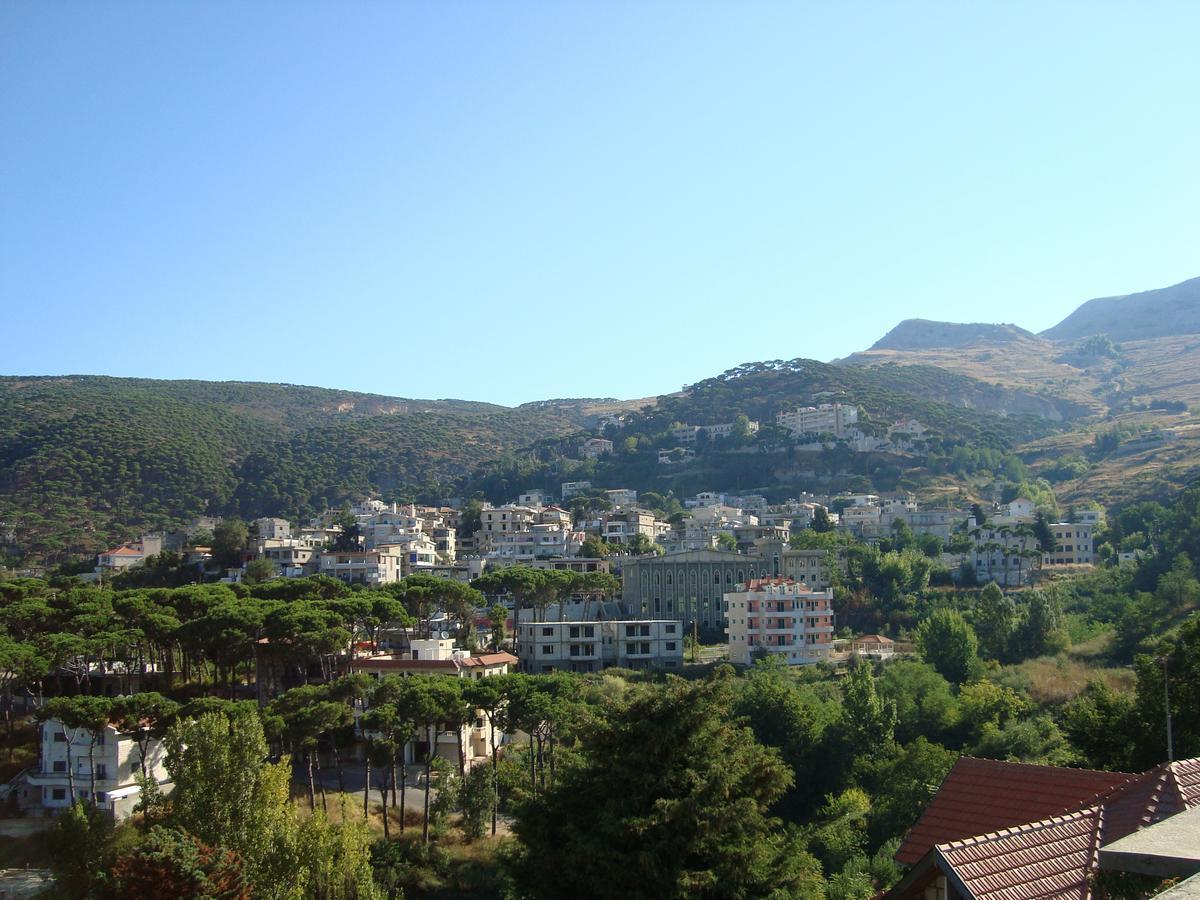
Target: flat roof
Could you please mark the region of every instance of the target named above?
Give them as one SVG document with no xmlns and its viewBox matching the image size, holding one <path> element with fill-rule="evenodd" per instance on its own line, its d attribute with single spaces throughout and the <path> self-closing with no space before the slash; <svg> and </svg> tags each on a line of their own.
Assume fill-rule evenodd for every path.
<svg viewBox="0 0 1200 900">
<path fill-rule="evenodd" d="M 1200 806 L 1176 814 L 1164 820 L 1132 833 L 1099 849 L 1100 868 L 1161 877 L 1185 876 L 1200 873 Z"/>
</svg>

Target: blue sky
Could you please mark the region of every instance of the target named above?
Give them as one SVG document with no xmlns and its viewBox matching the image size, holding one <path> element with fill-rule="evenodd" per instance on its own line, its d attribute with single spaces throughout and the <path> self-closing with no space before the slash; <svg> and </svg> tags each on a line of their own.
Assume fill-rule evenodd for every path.
<svg viewBox="0 0 1200 900">
<path fill-rule="evenodd" d="M 1200 3 L 678 3 L 662 2 L 482 3 L 56 3 L 9 1 L 0 10 L 0 374 L 78 373 L 295 382 L 418 397 L 460 397 L 508 403 L 563 396 L 639 397 L 665 392 L 746 361 L 803 356 L 829 360 L 866 347 L 904 317 L 1009 322 L 1040 331 L 1089 298 L 1159 287 L 1199 275 L 1200 141 L 1194 37 L 1200 30 Z"/>
</svg>

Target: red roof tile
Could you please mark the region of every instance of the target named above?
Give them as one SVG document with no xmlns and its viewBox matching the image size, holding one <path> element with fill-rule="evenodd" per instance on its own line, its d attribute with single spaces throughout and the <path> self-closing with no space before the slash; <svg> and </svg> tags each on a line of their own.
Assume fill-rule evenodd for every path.
<svg viewBox="0 0 1200 900">
<path fill-rule="evenodd" d="M 1094 799 L 1097 795 L 1135 778 L 1128 774 L 1032 765 L 962 757 L 954 765 L 919 820 L 906 837 L 894 859 L 904 865 L 914 865 L 935 845 L 964 839 L 1064 814 Z"/>
<path fill-rule="evenodd" d="M 1101 800 L 1105 809 L 1105 843 L 1113 841 L 1190 808 L 1200 806 L 1200 757 L 1160 765 L 1109 791 Z"/>
<path fill-rule="evenodd" d="M 1099 849 L 1103 818 L 1102 807 L 1092 806 L 1072 813 L 964 840 L 938 845 L 936 851 L 948 876 L 958 881 L 969 896 L 982 900 L 1033 900 L 1037 898 L 1073 898 L 1079 900 L 1089 897 L 1088 876 L 1095 863 Z"/>
</svg>

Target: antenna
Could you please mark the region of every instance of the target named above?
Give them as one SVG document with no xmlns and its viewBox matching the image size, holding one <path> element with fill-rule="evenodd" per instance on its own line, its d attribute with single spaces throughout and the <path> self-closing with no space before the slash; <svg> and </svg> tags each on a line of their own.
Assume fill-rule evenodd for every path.
<svg viewBox="0 0 1200 900">
<path fill-rule="evenodd" d="M 1165 654 L 1161 659 L 1164 675 L 1164 697 L 1166 721 L 1167 749 L 1167 759 L 1168 763 L 1173 762 L 1173 747 L 1172 724 L 1169 691 L 1168 664 L 1169 656 Z"/>
</svg>

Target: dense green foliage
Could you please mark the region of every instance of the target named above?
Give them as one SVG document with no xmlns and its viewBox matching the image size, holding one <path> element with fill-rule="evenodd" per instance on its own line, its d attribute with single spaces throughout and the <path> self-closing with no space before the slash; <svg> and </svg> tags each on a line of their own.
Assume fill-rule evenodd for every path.
<svg viewBox="0 0 1200 900">
<path fill-rule="evenodd" d="M 14 529 L 21 552 L 53 562 L 71 554 L 93 553 L 140 528 L 167 528 L 196 515 L 304 516 L 370 493 L 399 498 L 433 490 L 503 453 L 578 427 L 553 408 L 524 410 L 453 401 L 410 401 L 283 385 L 157 381 L 74 376 L 67 378 L 0 378 L 0 521 Z"/>
</svg>

